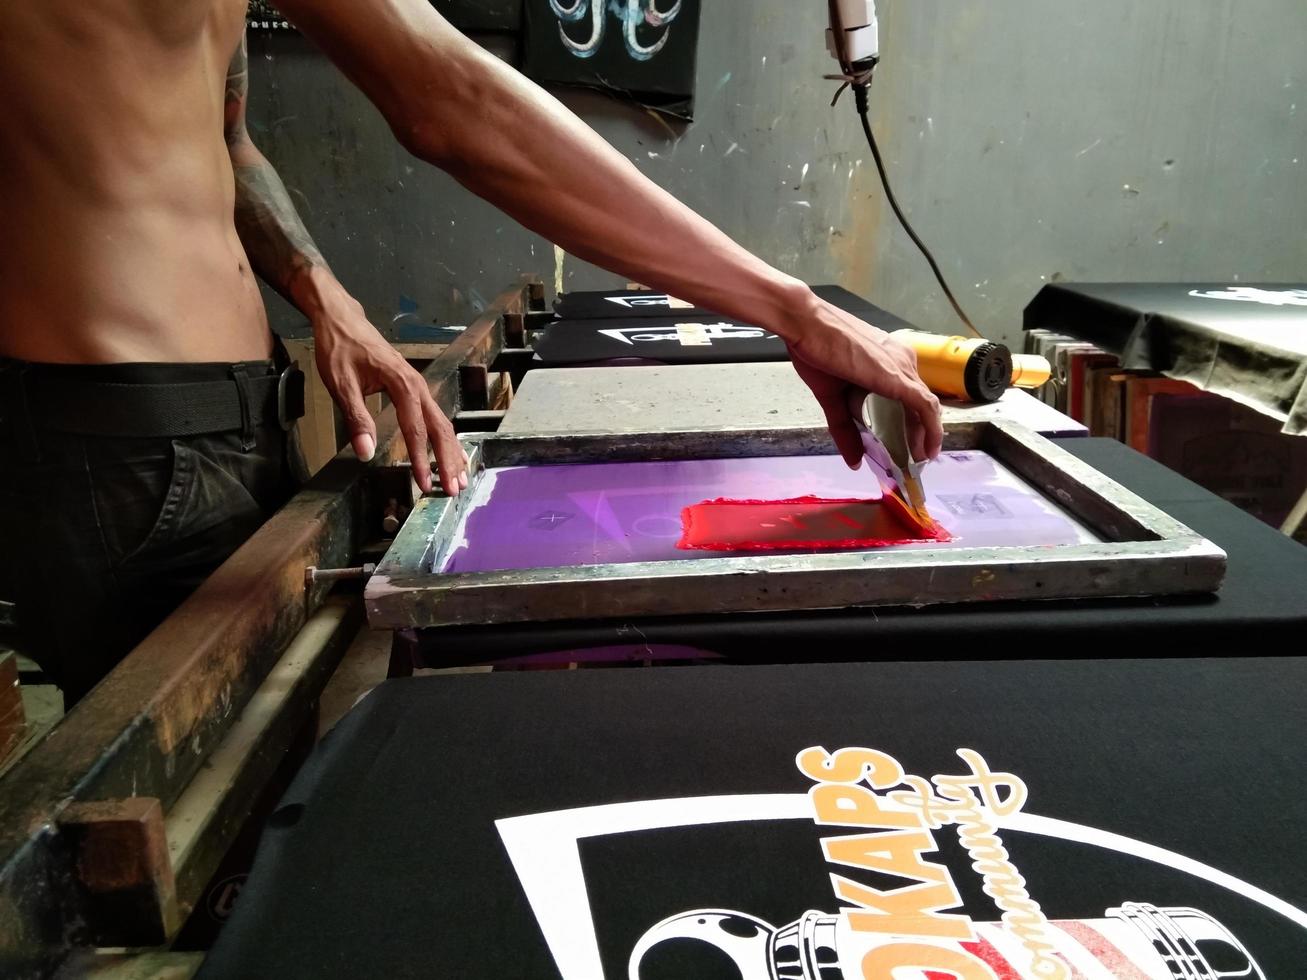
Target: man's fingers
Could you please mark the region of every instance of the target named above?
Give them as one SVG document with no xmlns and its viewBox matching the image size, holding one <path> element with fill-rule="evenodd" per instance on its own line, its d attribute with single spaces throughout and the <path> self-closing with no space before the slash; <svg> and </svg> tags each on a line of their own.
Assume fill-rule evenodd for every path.
<svg viewBox="0 0 1307 980">
<path fill-rule="evenodd" d="M 436 456 L 441 485 L 447 495 L 454 496 L 468 487 L 468 459 L 459 442 L 451 424 L 435 402 L 428 391 L 424 391 L 422 402 L 423 412 Z"/>
<path fill-rule="evenodd" d="M 861 467 L 864 452 L 860 433 L 850 412 L 852 399 L 848 398 L 844 392 L 827 396 L 819 396 L 819 402 L 825 415 L 829 431 L 841 456 L 850 468 L 855 470 Z"/>
<path fill-rule="evenodd" d="M 940 404 L 938 399 L 932 396 L 929 404 L 930 410 L 925 420 L 925 457 L 934 460 L 942 453 L 944 434 Z"/>
<path fill-rule="evenodd" d="M 424 380 L 410 369 L 394 379 L 389 390 L 407 446 L 414 480 L 424 494 L 430 492 L 433 486 L 433 476 L 439 480 L 442 489 L 448 496 L 455 496 L 468 486 L 467 467 L 468 459 L 456 437 L 452 425 L 436 404 Z M 433 475 L 429 449 L 435 449 L 436 471 Z"/>
<path fill-rule="evenodd" d="M 424 494 L 432 490 L 432 475 L 429 459 L 427 431 L 419 396 L 415 389 L 406 382 L 396 384 L 394 388 L 388 389 L 397 414 L 397 419 L 407 447 L 413 479 Z"/>
<path fill-rule="evenodd" d="M 833 439 L 842 457 L 851 470 L 856 470 L 861 467 L 864 456 L 864 450 L 859 433 L 851 423 L 837 426 L 832 424 L 829 428 Z"/>
<path fill-rule="evenodd" d="M 358 458 L 365 463 L 374 457 L 376 446 L 375 423 L 367 408 L 361 390 L 351 381 L 341 385 L 339 401 L 343 417 L 350 436 L 351 444 Z"/>
<path fill-rule="evenodd" d="M 915 352 L 896 343 L 871 358 L 873 362 L 880 361 L 878 370 L 870 375 L 860 372 L 865 388 L 842 383 L 848 365 L 833 372 L 808 363 L 791 347 L 791 353 L 796 369 L 821 404 L 832 436 L 846 463 L 856 470 L 863 456 L 862 440 L 855 422 L 856 415 L 862 412 L 868 390 L 904 404 L 910 450 L 916 460 L 934 459 L 942 449 L 943 432 L 938 399 L 920 380 L 915 371 Z"/>
<path fill-rule="evenodd" d="M 937 397 L 923 385 L 910 386 L 903 400 L 909 415 L 909 435 L 914 458 L 920 461 L 937 458 L 942 448 L 943 432 L 940 404 Z"/>
<path fill-rule="evenodd" d="M 919 415 L 909 411 L 906 415 L 906 430 L 909 449 L 913 460 L 920 462 L 932 457 L 927 456 L 925 431 Z"/>
</svg>

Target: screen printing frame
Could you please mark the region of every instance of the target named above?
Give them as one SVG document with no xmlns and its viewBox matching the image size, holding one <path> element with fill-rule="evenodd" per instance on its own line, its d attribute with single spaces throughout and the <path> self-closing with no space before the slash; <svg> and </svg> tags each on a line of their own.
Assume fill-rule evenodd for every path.
<svg viewBox="0 0 1307 980">
<path fill-rule="evenodd" d="M 1043 437 L 1013 422 L 946 422 L 946 450 L 984 450 L 1092 530 L 1102 542 L 1075 545 L 766 554 L 635 563 L 450 574 L 430 571 L 448 554 L 472 494 L 451 498 L 436 493 L 420 500 L 365 588 L 365 606 L 371 627 L 400 629 L 646 616 L 789 611 L 885 606 L 916 606 L 1008 600 L 1088 599 L 1211 593 L 1220 589 L 1227 557 L 1220 548 Z M 465 435 L 474 486 L 488 468 L 582 463 L 832 454 L 826 429 L 741 430 L 717 428 L 613 435 L 573 434 L 545 436 Z"/>
</svg>

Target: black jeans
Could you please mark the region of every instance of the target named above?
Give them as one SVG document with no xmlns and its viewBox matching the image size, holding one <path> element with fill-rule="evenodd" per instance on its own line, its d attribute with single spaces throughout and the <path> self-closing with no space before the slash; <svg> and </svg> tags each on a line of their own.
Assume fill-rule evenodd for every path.
<svg viewBox="0 0 1307 980">
<path fill-rule="evenodd" d="M 242 451 L 239 431 L 171 439 L 88 436 L 50 430 L 24 400 L 23 372 L 50 368 L 0 358 L 0 599 L 15 603 L 19 648 L 38 662 L 64 691 L 66 706 L 79 700 L 295 492 L 304 475 L 297 442 L 272 419 L 256 426 L 253 449 Z M 61 367 L 99 382 L 169 384 L 222 379 L 231 366 L 151 364 Z M 277 371 L 272 362 L 250 362 L 250 375 Z"/>
</svg>

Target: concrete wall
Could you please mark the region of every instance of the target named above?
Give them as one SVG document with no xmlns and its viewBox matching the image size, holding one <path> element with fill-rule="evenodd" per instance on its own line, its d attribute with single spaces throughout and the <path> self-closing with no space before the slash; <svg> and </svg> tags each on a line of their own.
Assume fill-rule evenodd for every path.
<svg viewBox="0 0 1307 980">
<path fill-rule="evenodd" d="M 872 94 L 876 127 L 898 194 L 973 317 L 991 337 L 1015 337 L 1022 308 L 1044 282 L 1059 279 L 1304 280 L 1307 269 L 1307 4 L 1297 0 L 882 0 L 882 66 Z M 819 0 L 705 0 L 699 61 L 697 121 L 671 125 L 597 94 L 565 93 L 565 100 L 644 171 L 777 266 L 809 281 L 838 281 L 929 329 L 951 330 L 956 325 L 923 260 L 893 222 L 848 100 L 833 110 L 822 36 L 827 5 Z M 517 271 L 538 271 L 551 285 L 557 272 L 553 248 L 397 147 L 376 111 L 300 38 L 253 39 L 251 123 L 257 140 L 291 186 L 308 224 L 337 270 L 382 327 L 399 315 L 461 323 Z M 618 278 L 568 257 L 560 274 L 566 288 L 610 287 Z M 293 332 L 297 317 L 277 300 L 273 322 Z M 518 137 L 530 143 L 526 120 Z"/>
</svg>

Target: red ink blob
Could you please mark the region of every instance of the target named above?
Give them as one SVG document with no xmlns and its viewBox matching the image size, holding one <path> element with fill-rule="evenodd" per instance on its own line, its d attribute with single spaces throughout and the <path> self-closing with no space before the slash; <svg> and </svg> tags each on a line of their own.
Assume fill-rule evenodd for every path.
<svg viewBox="0 0 1307 980">
<path fill-rule="evenodd" d="M 702 502 L 682 510 L 682 536 L 676 547 L 686 550 L 728 551 L 756 551 L 806 549 L 857 549 L 926 542 L 950 541 L 948 533 L 936 523 L 925 524 L 894 494 L 878 500 L 848 499 L 835 500 L 807 497 L 773 501 L 716 499 Z"/>
</svg>

